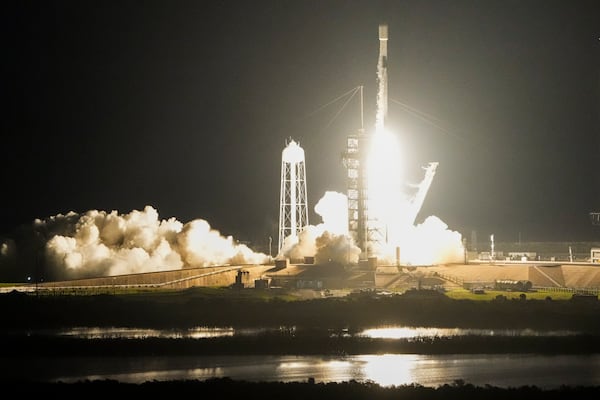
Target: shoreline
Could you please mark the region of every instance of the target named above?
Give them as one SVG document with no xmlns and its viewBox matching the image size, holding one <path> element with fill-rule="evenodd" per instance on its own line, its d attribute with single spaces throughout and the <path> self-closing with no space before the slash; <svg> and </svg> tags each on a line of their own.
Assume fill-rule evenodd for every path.
<svg viewBox="0 0 600 400">
<path fill-rule="evenodd" d="M 372 382 L 349 381 L 330 383 L 319 383 L 310 378 L 305 381 L 285 382 L 252 382 L 225 377 L 199 380 L 148 381 L 140 384 L 119 382 L 112 380 L 89 380 L 70 383 L 61 382 L 47 383 L 24 380 L 20 381 L 3 382 L 5 389 L 9 391 L 27 389 L 27 393 L 68 398 L 92 393 L 97 396 L 132 395 L 167 395 L 172 396 L 174 392 L 215 394 L 219 394 L 221 398 L 231 398 L 235 397 L 269 399 L 329 399 L 333 398 L 358 399 L 388 399 L 392 398 L 413 399 L 505 399 L 541 399 L 548 400 L 570 398 L 593 398 L 600 393 L 600 386 L 569 386 L 565 385 L 552 389 L 545 389 L 528 385 L 506 388 L 489 385 L 477 386 L 458 378 L 452 383 L 434 387 L 430 387 L 414 384 L 395 386 L 381 386 Z"/>
<path fill-rule="evenodd" d="M 47 336 L 34 334 L 20 335 L 0 335 L 3 345 L 2 358 L 29 357 L 76 357 L 99 356 L 136 357 L 144 356 L 265 355 L 351 355 L 374 354 L 415 354 L 430 355 L 453 354 L 524 354 L 561 355 L 600 354 L 600 335 L 536 336 L 491 336 L 469 335 L 450 337 L 427 337 L 412 339 L 384 339 L 378 338 L 331 336 L 324 332 L 312 332 L 276 333 L 268 333 L 251 336 L 204 338 L 117 338 L 91 339 L 60 336 Z"/>
</svg>

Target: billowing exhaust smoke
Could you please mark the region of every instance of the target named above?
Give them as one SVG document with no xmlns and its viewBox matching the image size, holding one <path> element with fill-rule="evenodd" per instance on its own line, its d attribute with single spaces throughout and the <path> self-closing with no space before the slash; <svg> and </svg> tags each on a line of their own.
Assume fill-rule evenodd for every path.
<svg viewBox="0 0 600 400">
<path fill-rule="evenodd" d="M 332 262 L 346 264 L 358 263 L 361 250 L 348 233 L 347 214 L 347 197 L 340 193 L 328 191 L 315 207 L 315 211 L 322 217 L 323 222 L 317 226 L 311 225 L 304 228 L 297 238 L 287 237 L 281 252 L 277 257 L 285 257 L 298 262 L 308 256 L 315 257 L 315 262 L 320 264 Z M 450 263 L 459 263 L 464 261 L 464 250 L 461 234 L 455 231 L 449 230 L 447 225 L 436 216 L 429 216 L 422 223 L 414 225 L 412 223 L 405 226 L 398 241 L 388 245 L 382 245 L 377 256 L 383 263 L 394 264 L 399 261 L 404 265 L 428 265 Z M 400 250 L 401 260 L 397 260 L 397 249 Z"/>
<path fill-rule="evenodd" d="M 323 221 L 320 225 L 307 225 L 296 238 L 289 236 L 285 239 L 284 244 L 278 257 L 284 257 L 293 260 L 301 260 L 306 256 L 315 257 L 315 262 L 320 264 L 327 263 L 357 263 L 361 252 L 360 248 L 356 246 L 353 240 L 348 234 L 347 197 L 339 192 L 327 191 L 315 206 L 315 210 L 321 217 Z"/>
<path fill-rule="evenodd" d="M 82 215 L 72 212 L 56 215 L 44 220 L 36 219 L 29 232 L 22 232 L 17 240 L 6 240 L 0 246 L 0 267 L 29 269 L 28 273 L 35 273 L 47 280 L 54 280 L 117 275 L 229 264 L 261 264 L 270 261 L 267 255 L 255 252 L 245 245 L 237 243 L 231 236 L 225 237 L 203 220 L 197 219 L 184 224 L 174 218 L 160 220 L 157 210 L 147 205 L 142 211 L 134 210 L 127 214 L 120 214 L 116 211 L 110 212 L 91 210 Z M 27 255 L 34 253 L 37 257 L 27 259 Z"/>
</svg>

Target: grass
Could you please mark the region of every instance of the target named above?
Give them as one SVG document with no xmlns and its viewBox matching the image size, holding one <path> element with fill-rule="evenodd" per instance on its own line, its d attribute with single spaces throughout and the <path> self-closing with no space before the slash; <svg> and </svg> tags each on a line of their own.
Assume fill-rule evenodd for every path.
<svg viewBox="0 0 600 400">
<path fill-rule="evenodd" d="M 146 299 L 159 300 L 163 299 L 170 302 L 174 299 L 179 299 L 184 302 L 190 299 L 215 299 L 246 300 L 258 300 L 265 301 L 277 299 L 284 301 L 292 301 L 304 299 L 303 297 L 295 292 L 288 290 L 266 289 L 245 289 L 239 290 L 226 287 L 194 287 L 186 289 L 155 289 L 143 292 L 117 292 L 116 295 L 131 296 L 141 300 Z"/>
<path fill-rule="evenodd" d="M 76 288 L 51 291 L 40 290 L 38 294 L 47 296 L 58 295 L 65 295 L 84 296 L 105 294 L 142 300 L 162 300 L 170 302 L 174 300 L 185 302 L 192 298 L 197 299 L 208 299 L 253 300 L 268 301 L 272 300 L 291 301 L 303 300 L 310 298 L 319 297 L 318 292 L 307 290 L 279 289 L 259 289 L 249 288 L 238 290 L 227 287 L 194 287 L 186 289 L 134 288 Z M 467 289 L 457 288 L 446 291 L 445 295 L 452 299 L 462 300 L 485 301 L 495 300 L 500 294 L 508 299 L 520 299 L 521 294 L 525 294 L 526 299 L 545 300 L 548 296 L 553 300 L 569 300 L 574 296 L 572 292 L 550 291 L 541 290 L 527 292 L 491 290 L 485 289 L 484 294 L 476 294 Z M 392 294 L 400 294 L 404 291 L 391 290 Z M 10 284 L 0 283 L 0 286 L 14 286 Z M 348 289 L 348 294 L 352 291 Z"/>
<path fill-rule="evenodd" d="M 573 294 L 569 292 L 549 291 L 521 292 L 513 292 L 493 290 L 485 290 L 483 294 L 477 294 L 473 293 L 469 290 L 460 288 L 448 291 L 445 293 L 449 298 L 463 300 L 469 300 L 488 301 L 496 299 L 496 297 L 500 295 L 504 296 L 508 299 L 520 299 L 521 294 L 525 294 L 527 300 L 528 299 L 543 300 L 549 297 L 553 300 L 570 300 Z"/>
<path fill-rule="evenodd" d="M 22 282 L 18 283 L 4 283 L 0 282 L 0 287 L 8 287 L 19 286 L 23 286 L 27 284 Z"/>
</svg>

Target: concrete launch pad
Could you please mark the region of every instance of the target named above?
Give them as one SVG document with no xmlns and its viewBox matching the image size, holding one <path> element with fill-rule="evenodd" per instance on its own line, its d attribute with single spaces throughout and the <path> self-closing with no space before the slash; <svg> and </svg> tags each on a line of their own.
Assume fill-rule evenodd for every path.
<svg viewBox="0 0 600 400">
<path fill-rule="evenodd" d="M 398 288 L 410 281 L 411 276 L 414 285 L 414 279 L 426 279 L 430 281 L 427 285 L 440 285 L 446 287 L 470 287 L 492 285 L 497 281 L 507 280 L 514 281 L 530 281 L 533 287 L 544 288 L 569 289 L 579 290 L 592 289 L 596 290 L 600 289 L 600 266 L 587 264 L 574 264 L 514 263 L 509 264 L 495 263 L 496 264 L 455 264 L 420 267 L 404 268 L 400 270 L 396 267 L 378 267 L 376 274 L 376 286 L 391 288 Z"/>
</svg>

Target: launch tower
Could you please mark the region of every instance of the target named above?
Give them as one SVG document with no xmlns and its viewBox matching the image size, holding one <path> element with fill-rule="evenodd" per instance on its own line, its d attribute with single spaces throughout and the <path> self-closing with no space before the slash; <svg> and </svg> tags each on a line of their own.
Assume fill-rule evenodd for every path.
<svg viewBox="0 0 600 400">
<path fill-rule="evenodd" d="M 287 237 L 291 236 L 292 240 L 297 238 L 298 234 L 309 224 L 308 219 L 307 193 L 306 186 L 306 175 L 304 151 L 294 140 L 290 140 L 286 147 L 282 152 L 281 177 L 280 202 L 279 227 L 279 234 L 278 253 L 280 252 Z"/>
<path fill-rule="evenodd" d="M 365 132 L 362 127 L 356 134 L 347 136 L 347 146 L 343 158 L 344 164 L 347 170 L 347 189 L 348 211 L 348 227 L 349 235 L 353 238 L 355 243 L 362 251 L 364 258 L 367 256 L 369 244 L 369 226 L 367 178 L 366 162 L 369 136 Z M 361 89 L 361 103 L 362 101 L 362 87 Z"/>
</svg>

